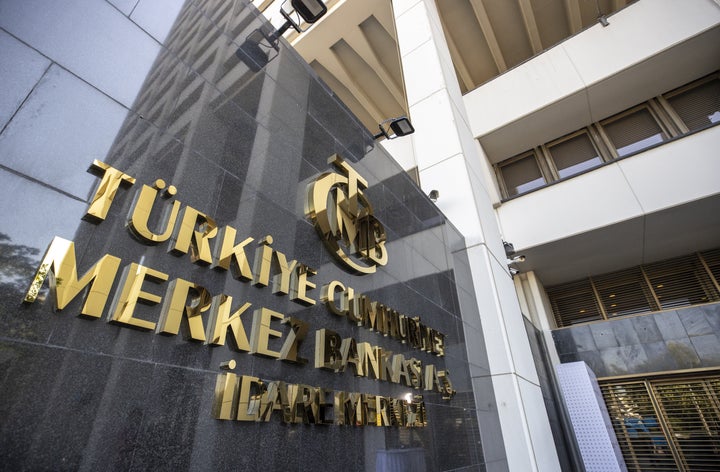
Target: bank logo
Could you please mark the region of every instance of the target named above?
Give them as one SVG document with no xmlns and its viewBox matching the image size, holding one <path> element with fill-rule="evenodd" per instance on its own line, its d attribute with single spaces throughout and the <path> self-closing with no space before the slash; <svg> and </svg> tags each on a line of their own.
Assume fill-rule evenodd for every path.
<svg viewBox="0 0 720 472">
<path fill-rule="evenodd" d="M 367 181 L 337 154 L 328 159 L 341 173 L 333 172 L 323 173 L 313 182 L 308 185 L 305 213 L 313 222 L 315 227 L 326 246 L 340 263 L 349 271 L 359 274 L 368 274 L 376 272 L 376 267 L 386 265 L 388 257 L 385 246 L 386 236 L 384 227 L 373 215 L 372 206 L 362 191 L 368 187 Z"/>
</svg>

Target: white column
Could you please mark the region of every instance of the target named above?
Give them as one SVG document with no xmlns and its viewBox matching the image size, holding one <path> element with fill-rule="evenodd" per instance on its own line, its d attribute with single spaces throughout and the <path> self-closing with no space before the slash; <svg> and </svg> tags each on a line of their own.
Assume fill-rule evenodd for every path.
<svg viewBox="0 0 720 472">
<path fill-rule="evenodd" d="M 492 203 L 496 191 L 490 180 L 487 160 L 469 128 L 466 112 L 434 0 L 392 0 L 410 115 L 416 133 L 411 137 L 423 191 L 439 190 L 438 206 L 465 236 L 487 355 L 468 359 L 479 369 L 474 369 L 475 380 L 491 376 L 501 431 L 484 430 L 481 416 L 481 434 L 484 445 L 492 435 L 502 434 L 505 452 L 490 447 L 484 448 L 487 470 L 536 471 L 558 471 L 560 467 L 515 289 L 505 261 L 505 255 Z M 483 398 L 475 398 L 479 405 Z"/>
</svg>

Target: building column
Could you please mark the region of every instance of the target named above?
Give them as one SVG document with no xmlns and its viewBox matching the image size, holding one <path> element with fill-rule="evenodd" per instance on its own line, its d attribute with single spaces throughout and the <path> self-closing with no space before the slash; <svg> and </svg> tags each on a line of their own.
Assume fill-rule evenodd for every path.
<svg viewBox="0 0 720 472">
<path fill-rule="evenodd" d="M 438 12 L 434 0 L 392 0 L 410 117 L 417 132 L 411 137 L 415 164 L 418 168 L 422 189 L 428 193 L 432 190 L 439 190 L 438 206 L 465 237 L 467 253 L 480 315 L 479 323 L 467 320 L 466 333 L 482 333 L 488 354 L 481 349 L 469 349 L 469 360 L 473 368 L 473 380 L 487 470 L 536 471 L 558 471 L 560 467 L 520 307 L 509 272 L 491 197 L 496 191 L 489 178 L 489 166 L 481 148 L 472 135 Z M 484 420 L 495 407 L 502 431 L 489 427 L 494 422 Z M 481 392 L 490 380 L 496 401 L 484 399 Z M 502 433 L 502 448 L 497 440 L 498 433 Z"/>
</svg>

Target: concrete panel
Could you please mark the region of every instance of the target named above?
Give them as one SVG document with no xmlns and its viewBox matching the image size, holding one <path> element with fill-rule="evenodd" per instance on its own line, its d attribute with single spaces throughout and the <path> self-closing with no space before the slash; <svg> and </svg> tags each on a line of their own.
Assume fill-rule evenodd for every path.
<svg viewBox="0 0 720 472">
<path fill-rule="evenodd" d="M 504 204 L 497 211 L 505 236 L 518 249 L 536 246 L 642 215 L 642 209 L 618 164 L 612 164 L 566 181 L 542 189 Z"/>
<path fill-rule="evenodd" d="M 617 162 L 646 214 L 720 193 L 720 161 L 717 157 L 717 145 L 720 141 L 720 127 L 716 126 L 655 148 L 628 159 Z"/>
</svg>

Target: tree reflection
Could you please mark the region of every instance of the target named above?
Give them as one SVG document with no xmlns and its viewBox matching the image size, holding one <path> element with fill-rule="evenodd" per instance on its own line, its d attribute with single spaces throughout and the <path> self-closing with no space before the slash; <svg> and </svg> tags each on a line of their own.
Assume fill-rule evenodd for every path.
<svg viewBox="0 0 720 472">
<path fill-rule="evenodd" d="M 21 305 L 23 294 L 32 279 L 38 263 L 40 250 L 20 244 L 13 244 L 11 239 L 6 233 L 0 233 L 0 317 L 5 318 L 4 329 L 6 335 L 14 336 L 31 334 L 27 331 L 32 331 L 32 324 L 18 313 Z"/>
<path fill-rule="evenodd" d="M 0 233 L 0 290 L 3 297 L 11 292 L 22 291 L 34 273 L 38 261 L 37 257 L 40 251 L 38 249 L 19 244 L 13 244 L 10 237 L 4 233 Z"/>
</svg>

